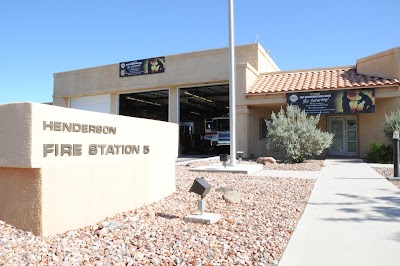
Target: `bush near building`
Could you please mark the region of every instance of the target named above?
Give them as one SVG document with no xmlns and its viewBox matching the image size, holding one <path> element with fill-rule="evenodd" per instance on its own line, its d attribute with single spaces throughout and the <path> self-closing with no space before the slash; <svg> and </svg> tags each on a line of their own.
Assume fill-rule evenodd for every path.
<svg viewBox="0 0 400 266">
<path fill-rule="evenodd" d="M 391 140 L 393 136 L 393 132 L 396 131 L 400 132 L 400 111 L 399 109 L 395 112 L 390 112 L 392 113 L 388 116 L 389 115 L 385 114 L 385 121 L 383 124 L 382 129 L 386 137 L 390 138 Z"/>
<path fill-rule="evenodd" d="M 367 162 L 374 163 L 392 163 L 393 161 L 393 150 L 392 145 L 386 145 L 381 143 L 377 141 L 372 141 L 369 147 L 369 151 L 366 158 L 365 158 Z"/>
<path fill-rule="evenodd" d="M 320 115 L 312 115 L 308 116 L 305 112 L 296 107 L 290 105 L 286 107 L 286 112 L 282 109 L 276 114 L 272 111 L 271 120 L 269 121 L 265 120 L 267 127 L 267 148 L 272 152 L 284 152 L 286 157 L 290 163 L 299 163 L 304 161 L 307 156 L 317 155 L 321 154 L 323 150 L 329 147 L 332 143 L 333 134 L 326 132 L 322 132 L 317 126 L 320 119 Z"/>
</svg>

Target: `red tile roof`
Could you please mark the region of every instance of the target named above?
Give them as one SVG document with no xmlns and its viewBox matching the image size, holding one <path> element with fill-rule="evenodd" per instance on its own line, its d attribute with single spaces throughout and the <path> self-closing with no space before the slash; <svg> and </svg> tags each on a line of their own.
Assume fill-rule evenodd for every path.
<svg viewBox="0 0 400 266">
<path fill-rule="evenodd" d="M 248 95 L 272 93 L 278 93 L 302 91 L 324 90 L 328 90 L 344 88 L 360 88 L 393 85 L 400 85 L 400 81 L 397 79 L 391 79 L 383 78 L 360 74 L 357 73 L 356 69 L 348 67 L 349 68 L 326 69 L 292 72 L 272 73 L 258 78 L 246 93 Z"/>
</svg>

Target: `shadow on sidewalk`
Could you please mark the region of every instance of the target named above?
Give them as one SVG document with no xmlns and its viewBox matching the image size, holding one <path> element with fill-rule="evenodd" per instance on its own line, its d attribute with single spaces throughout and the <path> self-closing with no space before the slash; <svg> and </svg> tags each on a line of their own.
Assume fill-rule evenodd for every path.
<svg viewBox="0 0 400 266">
<path fill-rule="evenodd" d="M 336 195 L 347 199 L 350 201 L 333 203 L 332 202 L 322 203 L 315 203 L 309 202 L 310 205 L 335 205 L 339 207 L 335 210 L 349 216 L 347 217 L 333 217 L 321 219 L 327 221 L 334 221 L 365 222 L 369 221 L 386 222 L 400 222 L 400 191 L 398 192 L 388 192 L 392 194 L 386 196 L 372 197 L 368 197 L 352 194 L 336 193 Z"/>
</svg>

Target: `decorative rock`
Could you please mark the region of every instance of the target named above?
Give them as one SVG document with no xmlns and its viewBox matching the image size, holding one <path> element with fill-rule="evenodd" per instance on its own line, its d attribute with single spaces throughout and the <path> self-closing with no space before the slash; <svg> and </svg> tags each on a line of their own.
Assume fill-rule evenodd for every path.
<svg viewBox="0 0 400 266">
<path fill-rule="evenodd" d="M 239 203 L 240 201 L 240 192 L 234 190 L 228 187 L 227 187 L 222 186 L 216 189 L 217 192 L 222 192 L 223 194 L 223 199 L 228 203 Z"/>
<path fill-rule="evenodd" d="M 217 188 L 216 191 L 219 192 L 225 193 L 226 191 L 233 190 L 231 188 L 220 186 L 222 187 Z"/>
<path fill-rule="evenodd" d="M 276 162 L 276 160 L 272 157 L 260 157 L 257 159 L 257 163 L 263 164 L 265 165 L 270 163 L 275 164 Z"/>
<path fill-rule="evenodd" d="M 239 203 L 240 201 L 240 192 L 239 192 L 235 190 L 228 190 L 224 192 L 223 199 L 224 197 L 225 202 L 230 203 Z"/>
<path fill-rule="evenodd" d="M 108 233 L 108 229 L 106 228 L 102 228 L 102 229 L 98 231 L 98 236 L 103 236 Z"/>
<path fill-rule="evenodd" d="M 115 229 L 119 229 L 121 225 L 120 224 L 120 223 L 114 220 L 110 220 L 112 221 L 106 221 L 102 222 L 102 229 L 111 230 Z"/>
</svg>

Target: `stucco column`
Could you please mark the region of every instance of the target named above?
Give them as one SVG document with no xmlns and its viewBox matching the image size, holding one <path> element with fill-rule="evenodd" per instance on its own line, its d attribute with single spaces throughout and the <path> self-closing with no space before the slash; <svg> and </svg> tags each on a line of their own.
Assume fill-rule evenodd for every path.
<svg viewBox="0 0 400 266">
<path fill-rule="evenodd" d="M 179 89 L 176 87 L 170 87 L 169 90 L 169 122 L 179 124 Z"/>
<path fill-rule="evenodd" d="M 109 96 L 111 97 L 110 106 L 110 114 L 119 114 L 119 109 L 118 111 L 119 107 L 119 95 L 117 93 L 113 93 Z"/>
<path fill-rule="evenodd" d="M 251 110 L 246 106 L 237 106 L 236 109 L 236 141 L 237 151 L 243 151 L 244 153 L 244 157 L 249 159 L 250 155 L 250 135 L 251 130 L 250 123 Z"/>
<path fill-rule="evenodd" d="M 53 97 L 53 105 L 56 106 L 64 107 L 68 107 L 68 99 L 64 97 Z"/>
</svg>

